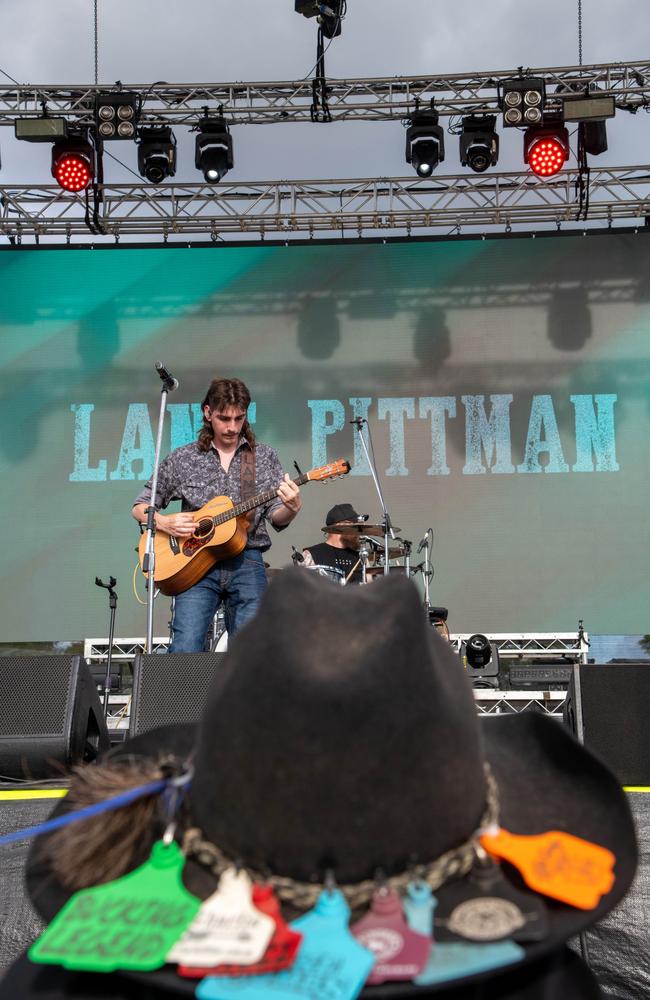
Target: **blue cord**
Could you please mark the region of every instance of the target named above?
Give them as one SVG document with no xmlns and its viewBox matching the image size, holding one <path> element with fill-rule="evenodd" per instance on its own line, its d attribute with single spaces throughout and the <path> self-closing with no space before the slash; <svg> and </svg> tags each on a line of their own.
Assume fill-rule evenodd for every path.
<svg viewBox="0 0 650 1000">
<path fill-rule="evenodd" d="M 137 787 L 101 802 L 57 817 L 40 824 L 22 829 L 0 837 L 0 846 L 31 837 L 41 835 L 63 827 L 71 823 L 123 807 L 140 798 L 158 793 L 167 788 L 171 779 L 161 779 Z"/>
</svg>

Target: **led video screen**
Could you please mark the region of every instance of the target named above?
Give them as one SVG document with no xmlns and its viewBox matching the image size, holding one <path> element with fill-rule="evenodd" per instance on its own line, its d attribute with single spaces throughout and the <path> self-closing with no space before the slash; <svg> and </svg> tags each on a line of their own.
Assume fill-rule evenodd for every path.
<svg viewBox="0 0 650 1000">
<path fill-rule="evenodd" d="M 417 545 L 428 528 L 433 530 L 431 604 L 448 606 L 451 631 L 531 632 L 576 630 L 579 618 L 594 633 L 647 633 L 649 598 L 650 241 L 642 234 L 602 234 L 538 238 L 256 246 L 89 249 L 9 249 L 0 253 L 2 308 L 0 317 L 4 582 L 0 642 L 67 640 L 108 634 L 107 594 L 94 586 L 95 576 L 118 578 L 117 637 L 145 635 L 145 589 L 135 561 L 139 534 L 129 508 L 152 469 L 161 393 L 153 362 L 161 360 L 178 379 L 163 426 L 163 454 L 195 437 L 201 421 L 200 402 L 211 379 L 221 375 L 242 377 L 252 394 L 251 416 L 258 439 L 274 446 L 291 475 L 346 457 L 354 467 L 346 478 L 303 486 L 303 510 L 288 530 L 275 535 L 265 558 L 273 569 L 290 564 L 291 550 L 321 541 L 326 511 L 336 503 L 350 502 L 376 524 L 382 511 L 353 419 L 367 418 L 381 487 L 399 536 L 413 542 L 413 566 L 423 559 Z M 167 634 L 169 599 L 156 600 L 156 635 Z"/>
</svg>

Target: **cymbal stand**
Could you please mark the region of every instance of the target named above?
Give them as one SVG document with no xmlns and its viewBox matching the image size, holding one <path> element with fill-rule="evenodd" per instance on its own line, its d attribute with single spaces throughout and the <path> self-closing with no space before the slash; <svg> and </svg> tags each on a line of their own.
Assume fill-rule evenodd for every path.
<svg viewBox="0 0 650 1000">
<path fill-rule="evenodd" d="M 367 541 L 362 538 L 359 545 L 359 560 L 361 563 L 362 584 L 366 584 L 367 580 L 367 565 L 370 553 L 370 547 Z"/>
<path fill-rule="evenodd" d="M 358 417 L 352 421 L 358 432 L 359 437 L 375 486 L 383 513 L 384 537 L 384 576 L 389 574 L 389 537 L 394 540 L 395 534 L 378 477 L 374 461 L 369 453 L 374 453 L 368 420 L 362 417 Z M 366 425 L 369 448 L 363 432 L 363 425 Z"/>
<path fill-rule="evenodd" d="M 410 541 L 403 539 L 402 544 L 404 548 L 404 564 L 405 574 L 408 580 L 410 578 L 410 561 L 412 545 Z"/>
</svg>

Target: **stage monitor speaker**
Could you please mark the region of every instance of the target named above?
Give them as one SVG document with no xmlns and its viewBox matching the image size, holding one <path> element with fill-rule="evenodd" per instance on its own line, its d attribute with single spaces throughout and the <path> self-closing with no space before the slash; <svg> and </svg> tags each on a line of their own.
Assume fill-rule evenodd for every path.
<svg viewBox="0 0 650 1000">
<path fill-rule="evenodd" d="M 225 653 L 143 654 L 136 656 L 133 666 L 133 694 L 130 715 L 129 737 L 139 734 L 161 725 L 198 722 L 211 680 L 220 668 Z"/>
<path fill-rule="evenodd" d="M 565 720 L 585 745 L 603 759 L 624 785 L 650 786 L 650 664 L 621 664 L 587 664 L 574 666 L 565 706 Z"/>
<path fill-rule="evenodd" d="M 109 750 L 109 738 L 98 694 L 88 667 L 80 656 L 47 655 L 35 657 L 12 656 L 0 659 L 0 776 L 28 780 L 52 778 L 61 778 L 65 770 L 75 763 L 92 761 L 99 753 Z"/>
</svg>

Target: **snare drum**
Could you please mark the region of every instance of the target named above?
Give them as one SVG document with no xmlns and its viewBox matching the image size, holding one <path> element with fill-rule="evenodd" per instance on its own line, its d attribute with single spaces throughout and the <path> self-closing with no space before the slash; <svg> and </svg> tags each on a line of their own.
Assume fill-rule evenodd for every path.
<svg viewBox="0 0 650 1000">
<path fill-rule="evenodd" d="M 340 568 L 322 565 L 310 565 L 305 567 L 307 569 L 331 580 L 343 586 L 345 582 L 345 574 Z"/>
</svg>

